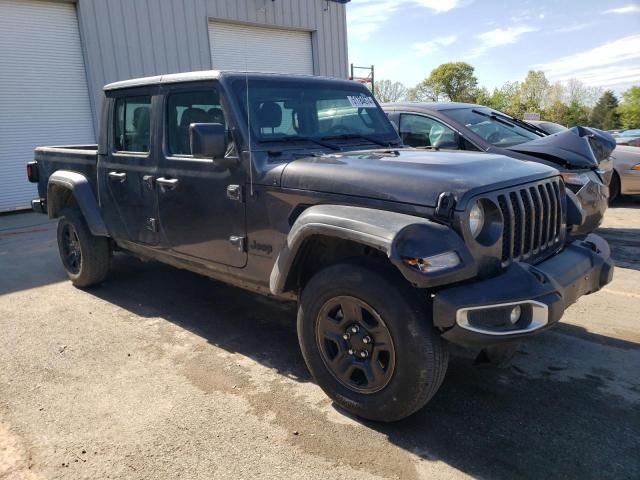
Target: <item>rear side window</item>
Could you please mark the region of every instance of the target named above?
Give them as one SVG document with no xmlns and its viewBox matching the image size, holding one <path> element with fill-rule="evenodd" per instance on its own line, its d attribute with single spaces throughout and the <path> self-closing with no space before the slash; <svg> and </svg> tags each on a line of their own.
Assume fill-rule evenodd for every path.
<svg viewBox="0 0 640 480">
<path fill-rule="evenodd" d="M 189 126 L 194 123 L 218 123 L 226 126 L 225 119 L 218 92 L 213 88 L 205 90 L 173 93 L 168 97 L 168 124 L 167 129 L 169 152 L 174 155 L 191 155 L 189 131 Z"/>
<path fill-rule="evenodd" d="M 149 152 L 150 146 L 151 96 L 119 97 L 116 102 L 115 113 L 115 126 L 114 130 L 115 134 L 114 145 L 116 151 L 143 152 Z"/>
</svg>

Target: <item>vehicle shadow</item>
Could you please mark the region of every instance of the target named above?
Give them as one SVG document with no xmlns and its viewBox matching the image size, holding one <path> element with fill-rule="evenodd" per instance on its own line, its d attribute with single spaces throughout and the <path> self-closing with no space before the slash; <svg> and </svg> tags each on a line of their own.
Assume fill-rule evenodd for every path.
<svg viewBox="0 0 640 480">
<path fill-rule="evenodd" d="M 43 215 L 22 212 L 0 215 L 0 296 L 21 290 L 25 290 L 63 281 L 68 279 L 57 255 L 56 230 L 56 222 L 48 219 Z"/>
<path fill-rule="evenodd" d="M 557 478 L 640 478 L 640 407 L 640 379 L 632 388 L 636 404 L 601 387 L 608 381 L 600 372 L 615 376 L 615 372 L 629 366 L 618 364 L 615 356 L 584 354 L 594 374 L 559 379 L 554 376 L 562 367 L 549 360 L 542 375 L 527 373 L 529 358 L 535 356 L 536 349 L 551 349 L 556 358 L 564 358 L 566 345 L 577 342 L 589 349 L 614 349 L 637 360 L 640 350 L 639 344 L 596 335 L 578 327 L 563 326 L 559 336 L 553 333 L 539 336 L 520 353 L 520 360 L 514 367 L 504 370 L 471 367 L 469 360 L 453 357 L 443 386 L 426 408 L 406 420 L 392 424 L 361 422 L 365 426 L 383 434 L 395 445 L 429 461 L 443 462 L 473 477 L 510 478 L 552 477 Z M 299 351 L 296 334 L 294 304 L 277 302 L 218 282 L 209 281 L 194 274 L 152 262 L 148 263 L 117 255 L 111 280 L 89 292 L 142 317 L 161 317 L 200 336 L 219 348 L 246 356 L 297 382 L 312 382 Z"/>
<path fill-rule="evenodd" d="M 631 269 L 640 270 L 640 259 L 637 254 L 640 250 L 640 228 L 613 228 L 606 227 L 598 229 L 596 233 L 603 237 L 610 245 L 612 257 L 616 266 Z"/>
</svg>

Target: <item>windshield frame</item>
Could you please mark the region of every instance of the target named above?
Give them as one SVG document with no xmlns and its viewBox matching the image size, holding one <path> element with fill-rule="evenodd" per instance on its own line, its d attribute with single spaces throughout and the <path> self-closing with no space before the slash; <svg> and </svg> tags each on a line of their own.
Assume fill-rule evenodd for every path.
<svg viewBox="0 0 640 480">
<path fill-rule="evenodd" d="M 313 77 L 306 77 L 251 74 L 234 74 L 227 77 L 224 81 L 230 102 L 234 104 L 238 125 L 250 138 L 251 148 L 256 151 L 273 150 L 276 144 L 278 150 L 309 149 L 332 149 L 321 145 L 322 142 L 335 144 L 342 150 L 349 150 L 353 148 L 362 149 L 362 145 L 372 145 L 371 149 L 386 148 L 396 148 L 402 144 L 400 137 L 385 113 L 369 89 L 355 82 L 344 80 Z M 322 90 L 334 90 L 351 93 L 355 96 L 367 95 L 375 105 L 375 109 L 379 114 L 379 126 L 383 127 L 386 131 L 374 133 L 354 130 L 348 138 L 344 138 L 344 132 L 328 136 L 326 131 L 316 131 L 317 135 L 308 135 L 302 132 L 296 135 L 275 135 L 271 137 L 266 137 L 257 132 L 255 124 L 252 120 L 247 118 L 247 82 L 251 93 L 252 83 L 255 88 L 288 88 L 298 88 L 303 96 L 305 91 Z M 315 108 L 316 115 L 319 110 Z M 251 127 L 247 124 L 251 121 Z"/>
</svg>

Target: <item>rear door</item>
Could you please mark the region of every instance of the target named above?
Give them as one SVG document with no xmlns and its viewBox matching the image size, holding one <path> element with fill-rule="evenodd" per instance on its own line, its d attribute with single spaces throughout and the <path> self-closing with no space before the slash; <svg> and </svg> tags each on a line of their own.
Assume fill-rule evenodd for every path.
<svg viewBox="0 0 640 480">
<path fill-rule="evenodd" d="M 118 93 L 115 97 L 110 99 L 111 111 L 109 118 L 109 148 L 107 154 L 98 162 L 101 197 L 105 199 L 104 211 L 112 213 L 108 216 L 110 231 L 118 232 L 123 239 L 140 244 L 157 245 L 159 237 L 158 232 L 157 205 L 153 181 L 157 169 L 155 140 L 153 96 L 152 91 L 145 89 Z"/>
<path fill-rule="evenodd" d="M 243 267 L 246 263 L 247 255 L 245 251 L 245 208 L 242 192 L 245 182 L 245 172 L 240 163 L 231 168 L 217 167 L 211 159 L 194 158 L 191 154 L 189 139 L 189 126 L 193 123 L 223 123 L 227 128 L 228 147 L 226 156 L 237 156 L 227 122 L 220 91 L 216 82 L 206 82 L 201 84 L 167 85 L 163 93 L 164 123 L 162 148 L 158 176 L 156 182 L 160 222 L 164 239 L 174 254 L 236 267 Z"/>
</svg>

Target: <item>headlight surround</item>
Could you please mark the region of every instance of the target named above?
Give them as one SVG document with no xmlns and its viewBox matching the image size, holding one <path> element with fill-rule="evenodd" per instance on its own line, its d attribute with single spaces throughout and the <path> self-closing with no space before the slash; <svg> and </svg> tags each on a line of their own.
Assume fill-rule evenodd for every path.
<svg viewBox="0 0 640 480">
<path fill-rule="evenodd" d="M 484 208 L 480 202 L 476 201 L 469 211 L 468 219 L 468 223 L 470 231 L 473 237 L 476 238 L 480 235 L 484 226 L 485 220 L 485 215 Z"/>
</svg>

